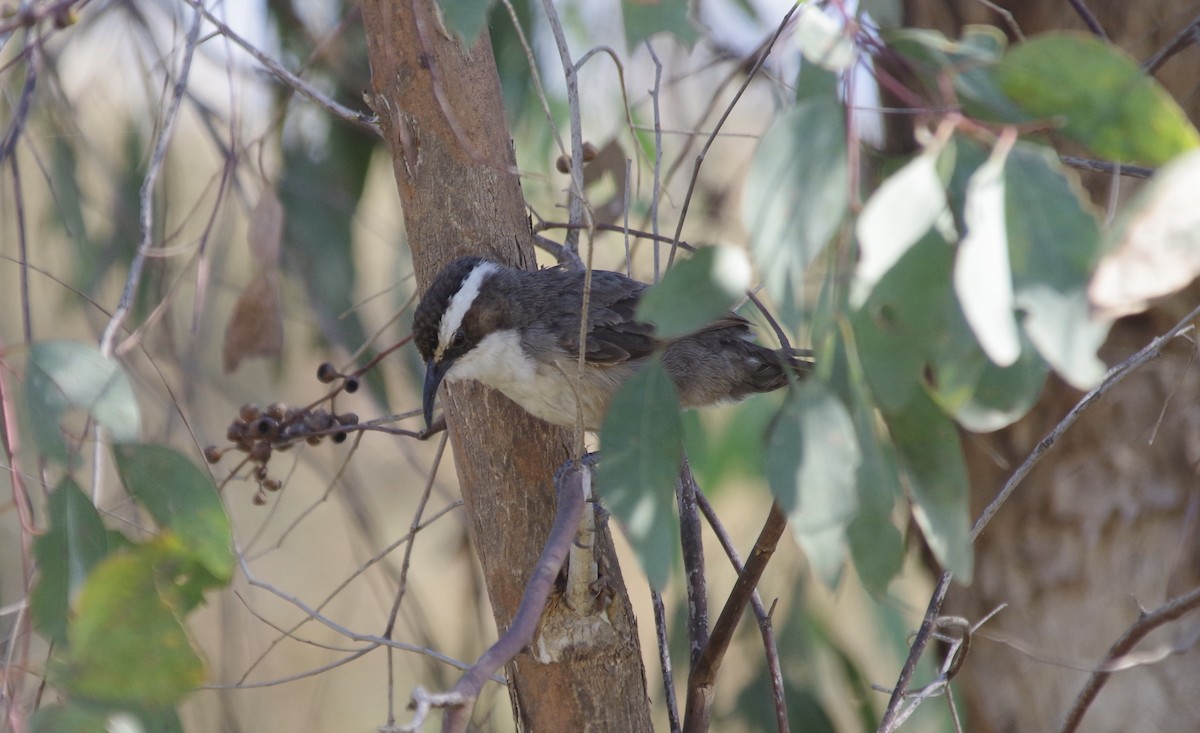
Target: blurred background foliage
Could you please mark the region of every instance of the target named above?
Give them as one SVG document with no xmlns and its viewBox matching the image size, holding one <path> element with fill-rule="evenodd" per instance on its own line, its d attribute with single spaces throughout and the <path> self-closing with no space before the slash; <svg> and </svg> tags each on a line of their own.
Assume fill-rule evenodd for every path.
<svg viewBox="0 0 1200 733">
<path fill-rule="evenodd" d="M 458 672 L 429 654 L 374 648 L 398 602 L 397 640 L 470 663 L 496 635 L 459 511 L 454 475 L 438 445 L 374 432 L 303 446 L 270 461 L 270 485 L 230 459 L 205 466 L 203 447 L 223 444 L 242 404 L 306 406 L 327 394 L 316 367 L 327 360 L 348 372 L 406 336 L 415 287 L 386 150 L 369 126 L 340 117 L 265 73 L 238 39 L 270 56 L 344 107 L 365 113 L 370 70 L 356 5 L 285 0 L 214 4 L 208 10 L 233 32 L 204 21 L 144 232 L 142 189 L 181 68 L 194 8 L 185 2 L 24 3 L 0 27 L 5 136 L 0 153 L 0 348 L 12 497 L 0 515 L 0 603 L 11 722 L 44 705 L 36 730 L 90 730 L 120 709 L 154 730 L 336 730 L 377 728 L 414 685 L 447 689 Z M 1000 23 L 956 36 L 900 27 L 900 2 L 801 7 L 736 105 L 733 100 L 789 2 L 559 2 L 574 59 L 600 47 L 579 72 L 584 137 L 599 151 L 585 172 L 598 223 L 673 236 L 683 201 L 693 197 L 679 236 L 690 245 L 724 245 L 750 253 L 763 295 L 788 338 L 817 352 L 817 377 L 789 397 L 773 394 L 700 414 L 669 415 L 701 483 L 741 547 L 749 546 L 773 497 L 792 512 L 796 542 L 783 545 L 759 589 L 773 608 L 793 729 L 872 730 L 887 699 L 870 686 L 892 684 L 929 594 L 933 562 L 969 580 L 973 569 L 967 472 L 959 428 L 989 433 L 1016 422 L 1036 403 L 1050 373 L 1079 390 L 1097 385 L 1105 367 L 1096 355 L 1114 318 L 1166 292 L 1112 290 L 1098 311 L 1093 278 L 1103 255 L 1139 245 L 1138 225 L 1191 226 L 1161 217 L 1162 201 L 1195 180 L 1196 131 L 1168 94 L 1111 45 L 1064 34 L 1010 46 Z M 536 3 L 446 3 L 448 32 L 491 34 L 520 173 L 535 231 L 561 241 L 566 177 L 555 168 L 569 116 L 561 69 L 546 20 Z M 775 724 L 758 635 L 747 623 L 717 685 L 716 728 L 725 731 L 773 730 Z M 1136 166 L 1173 165 L 1181 183 L 1152 190 L 1101 215 L 1046 140 L 1077 153 Z M 369 419 L 415 409 L 421 364 L 407 346 L 364 374 L 365 389 L 336 396 L 335 409 Z M 600 230 L 591 241 L 595 266 L 654 279 L 671 246 Z M 678 572 L 656 543 L 622 547 L 662 586 L 672 616 L 687 612 Z M 915 147 L 897 153 L 884 138 L 887 93 L 922 111 Z M 151 243 L 127 319 L 107 351 L 103 338 L 145 235 Z M 505 693 L 494 685 L 475 716 L 480 730 L 512 729 Z M 152 651 L 165 634 L 188 651 L 170 660 L 112 655 L 127 642 Z M 196 504 L 163 506 L 148 475 L 187 487 Z M 633 582 L 643 650 L 654 648 L 647 588 Z M 716 551 L 709 551 L 709 586 L 718 601 L 735 576 Z M 951 730 L 950 715 L 929 705 L 907 724 L 914 730 Z M 116 660 L 132 677 L 98 689 L 93 661 Z M 619 420 L 605 430 L 653 448 L 661 443 Z M 32 636 L 28 609 L 34 556 L 42 569 Z M 210 545 L 231 534 L 242 573 Z M 85 413 L 124 446 L 108 456 Z M 671 646 L 677 670 L 688 666 L 680 621 Z M 663 724 L 661 678 L 650 663 L 650 694 Z M 770 340 L 768 320 L 750 304 L 742 309 Z M 184 529 L 199 506 L 210 513 L 204 530 Z M 692 162 L 721 122 L 694 183 Z M 211 517 L 214 485 L 229 519 Z M 670 493 L 657 492 L 663 516 L 674 517 Z M 413 544 L 396 543 L 427 520 Z"/>
</svg>

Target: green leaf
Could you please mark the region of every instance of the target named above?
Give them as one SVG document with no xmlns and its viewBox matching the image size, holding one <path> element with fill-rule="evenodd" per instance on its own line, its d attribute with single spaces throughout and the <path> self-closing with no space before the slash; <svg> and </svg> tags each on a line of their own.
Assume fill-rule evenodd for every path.
<svg viewBox="0 0 1200 733">
<path fill-rule="evenodd" d="M 30 726 L 33 733 L 104 733 L 108 731 L 137 731 L 141 733 L 184 733 L 182 725 L 174 708 L 153 709 L 107 706 L 88 701 L 71 700 L 63 704 L 39 708 L 30 718 Z"/>
<path fill-rule="evenodd" d="M 908 28 L 886 32 L 884 37 L 889 47 L 902 55 L 932 94 L 940 93 L 947 78 L 952 82 L 955 100 L 969 117 L 995 122 L 1016 123 L 1027 121 L 1030 116 L 1004 94 L 994 76 L 994 66 L 1005 46 L 1005 37 L 999 29 L 987 26 L 972 26 L 967 28 L 961 41 L 951 41 L 938 31 Z"/>
<path fill-rule="evenodd" d="M 1092 312 L 1086 291 L 1104 248 L 1096 219 L 1076 175 L 1065 170 L 1051 148 L 1018 143 L 1006 161 L 1006 215 L 1010 262 L 1012 267 L 1015 305 L 1023 312 L 1022 327 L 1040 354 L 1067 382 L 1081 390 L 1091 389 L 1103 376 L 1106 367 L 1096 354 L 1109 333 L 1110 320 Z"/>
<path fill-rule="evenodd" d="M 635 50 L 640 42 L 658 33 L 671 33 L 684 47 L 691 48 L 699 37 L 697 29 L 689 17 L 689 0 L 622 0 L 621 6 L 626 38 L 630 51 Z"/>
<path fill-rule="evenodd" d="M 948 312 L 956 308 L 950 286 L 954 250 L 932 229 L 925 237 L 900 258 L 875 287 L 864 306 L 850 315 L 854 336 L 865 377 L 877 404 L 886 411 L 901 411 L 920 388 L 922 374 L 930 354 L 939 352 L 946 342 Z"/>
<path fill-rule="evenodd" d="M 1163 166 L 1120 215 L 1106 238 L 1104 249 L 1107 253 L 1098 268 L 1089 291 L 1092 303 L 1108 318 L 1140 312 L 1154 299 L 1174 293 L 1192 282 L 1200 272 L 1200 206 L 1196 206 L 1195 195 L 1200 188 L 1200 150 L 1180 156 Z"/>
<path fill-rule="evenodd" d="M 857 54 L 852 34 L 848 33 L 844 22 L 829 14 L 815 3 L 806 3 L 801 5 L 794 20 L 796 40 L 805 59 L 830 71 L 842 71 L 854 64 Z"/>
<path fill-rule="evenodd" d="M 759 142 L 748 175 L 742 203 L 743 221 L 750 234 L 754 258 L 774 299 L 780 303 L 799 302 L 798 292 L 803 283 L 805 269 L 824 249 L 843 224 L 849 201 L 849 183 L 843 110 L 836 91 L 836 76 L 810 65 L 801 73 L 801 85 L 813 90 L 791 110 L 779 116 Z"/>
<path fill-rule="evenodd" d="M 853 423 L 845 407 L 830 387 L 813 376 L 797 386 L 776 417 L 767 436 L 767 476 L 772 493 L 789 516 L 792 529 L 814 568 L 827 584 L 834 586 L 840 577 L 846 550 L 844 531 L 858 509 L 855 480 L 861 457 Z"/>
<path fill-rule="evenodd" d="M 31 607 L 39 629 L 46 637 L 60 643 L 65 642 L 71 601 L 83 586 L 90 572 L 109 552 L 107 531 L 94 505 L 73 480 L 65 478 L 49 496 L 45 507 L 50 529 L 35 539 L 34 552 L 38 562 L 39 578 L 31 596 Z"/>
<path fill-rule="evenodd" d="M 998 147 L 984 165 L 977 169 L 968 182 L 964 213 L 967 232 L 959 246 L 954 269 L 954 286 L 964 314 L 983 350 L 994 363 L 1002 367 L 1012 365 L 1020 355 L 1021 346 L 1014 311 L 1013 284 L 1009 259 L 1005 212 L 1005 189 L 1004 166 L 1007 152 Z"/>
<path fill-rule="evenodd" d="M 602 455 L 597 472 L 597 483 L 607 506 L 619 520 L 653 587 L 661 589 L 666 585 L 679 545 L 679 522 L 675 507 L 676 483 L 683 454 L 683 431 L 678 394 L 660 359 L 656 357 L 622 386 L 613 399 L 600 434 Z"/>
<path fill-rule="evenodd" d="M 852 344 L 841 338 L 849 329 L 837 329 L 838 338 L 832 358 L 836 363 L 833 371 L 841 378 L 834 383 L 841 400 L 848 405 L 862 459 L 855 476 L 858 510 L 846 530 L 846 538 L 858 574 L 865 587 L 876 597 L 885 597 L 890 582 L 899 572 L 904 558 L 903 539 L 892 519 L 896 499 L 902 492 L 899 480 L 899 468 L 894 447 L 881 433 L 882 427 L 871 404 L 863 370 Z"/>
<path fill-rule="evenodd" d="M 1089 148 L 1095 155 L 1120 162 L 1159 166 L 1175 156 L 1200 144 L 1200 136 L 1173 98 L 1149 76 L 1143 73 L 1136 61 L 1115 46 L 1085 33 L 1048 33 L 1017 45 L 1002 58 L 994 72 L 1003 90 L 1033 117 L 1063 119 L 1062 133 Z"/>
<path fill-rule="evenodd" d="M 456 34 L 464 47 L 470 47 L 474 44 L 485 25 L 491 0 L 437 0 L 447 29 Z"/>
<path fill-rule="evenodd" d="M 103 709 L 85 706 L 71 702 L 63 704 L 43 707 L 34 712 L 29 721 L 30 730 L 34 733 L 105 733 L 108 729 L 108 713 Z"/>
<path fill-rule="evenodd" d="M 690 257 L 675 264 L 664 276 L 661 282 L 647 290 L 639 303 L 636 314 L 636 319 L 655 324 L 655 337 L 668 339 L 692 333 L 728 313 L 732 306 L 742 298 L 750 284 L 750 265 L 744 253 L 732 247 L 714 246 L 699 249 Z"/>
<path fill-rule="evenodd" d="M 68 458 L 66 444 L 60 425 L 68 410 L 74 408 L 84 410 L 107 429 L 112 439 L 118 442 L 137 440 L 140 430 L 140 415 L 131 384 L 118 361 L 103 357 L 95 347 L 81 342 L 67 341 L 47 341 L 34 344 L 29 353 L 25 386 L 25 400 L 32 423 L 34 437 L 40 450 L 48 456 L 64 462 Z"/>
<path fill-rule="evenodd" d="M 156 541 L 133 550 L 114 553 L 95 568 L 81 592 L 68 630 L 69 642 L 63 687 L 73 694 L 100 701 L 158 707 L 174 705 L 204 680 L 204 666 L 185 631 L 176 585 L 179 568 L 175 551 Z"/>
<path fill-rule="evenodd" d="M 922 390 L 907 406 L 903 412 L 884 414 L 914 501 L 913 513 L 936 559 L 963 584 L 970 583 L 973 567 L 973 553 L 969 535 L 969 508 L 967 475 L 958 434 L 954 425 Z"/>
<path fill-rule="evenodd" d="M 160 526 L 176 535 L 187 553 L 217 581 L 224 582 L 231 577 L 234 563 L 231 528 L 211 478 L 180 453 L 164 446 L 148 444 L 127 444 L 114 446 L 117 469 L 126 488 L 146 509 Z"/>
<path fill-rule="evenodd" d="M 930 149 L 919 155 L 885 180 L 867 201 L 857 222 L 856 229 L 861 256 L 856 270 L 850 305 L 859 308 L 883 275 L 941 219 L 950 218 L 946 194 L 937 170 L 938 149 Z"/>
</svg>

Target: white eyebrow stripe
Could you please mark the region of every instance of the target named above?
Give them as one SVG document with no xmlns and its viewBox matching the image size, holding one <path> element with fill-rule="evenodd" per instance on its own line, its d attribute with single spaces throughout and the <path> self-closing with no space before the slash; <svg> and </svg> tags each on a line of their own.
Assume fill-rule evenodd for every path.
<svg viewBox="0 0 1200 733">
<path fill-rule="evenodd" d="M 474 267 L 452 298 L 439 324 L 438 344 L 435 353 L 435 359 L 440 359 L 454 333 L 461 327 L 463 320 L 479 294 L 483 282 L 487 275 L 500 269 L 496 263 L 482 261 Z"/>
</svg>

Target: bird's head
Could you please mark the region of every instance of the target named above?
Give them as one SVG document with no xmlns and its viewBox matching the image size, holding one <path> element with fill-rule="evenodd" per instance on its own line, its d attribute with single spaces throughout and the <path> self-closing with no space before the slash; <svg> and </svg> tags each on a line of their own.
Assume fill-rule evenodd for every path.
<svg viewBox="0 0 1200 733">
<path fill-rule="evenodd" d="M 438 387 L 457 362 L 474 349 L 485 336 L 495 330 L 498 315 L 485 285 L 490 276 L 502 269 L 500 265 L 477 257 L 464 257 L 451 262 L 433 280 L 414 313 L 413 338 L 426 367 L 423 391 L 423 413 L 427 428 L 431 426 L 435 399 Z"/>
</svg>

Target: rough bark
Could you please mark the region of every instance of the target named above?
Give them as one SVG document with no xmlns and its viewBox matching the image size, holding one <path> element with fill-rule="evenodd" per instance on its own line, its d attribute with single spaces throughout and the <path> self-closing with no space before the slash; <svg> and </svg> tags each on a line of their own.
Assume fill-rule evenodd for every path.
<svg viewBox="0 0 1200 733">
<path fill-rule="evenodd" d="M 1150 610 L 1200 584 L 1200 500 L 1195 471 L 1200 462 L 1200 379 L 1193 346 L 1181 340 L 1118 387 L 1076 424 L 1004 507 L 976 544 L 975 584 L 952 590 L 945 612 L 978 618 L 1002 602 L 1010 605 L 983 629 L 993 640 L 977 639 L 957 683 L 967 699 L 973 732 L 1058 730 L 1093 666 L 1138 615 L 1140 606 Z M 1164 628 L 1138 646 L 1137 651 L 1177 649 L 1175 655 L 1116 674 L 1083 719 L 1081 731 L 1194 731 L 1200 728 L 1200 702 L 1195 693 L 1200 657 L 1194 642 L 1200 631 L 1200 614 L 1190 614 Z M 1081 395 L 1052 379 L 1032 414 L 1007 430 L 967 439 L 974 511 L 979 512 L 1011 472 Z M 1089 0 L 1088 5 L 1114 43 L 1144 61 L 1197 16 L 1196 3 L 1168 0 L 1135 3 Z M 1117 323 L 1102 354 L 1109 363 L 1120 361 L 1166 329 L 1193 307 L 1200 295 L 1194 288 L 1144 315 Z M 906 23 L 958 34 L 962 23 L 983 22 L 1006 28 L 1005 22 L 981 3 L 970 0 L 908 0 Z M 1065 2 L 1001 2 L 1027 35 L 1054 29 L 1086 29 L 1078 14 Z M 1157 76 L 1196 121 L 1200 106 L 1195 69 L 1200 50 L 1193 46 L 1166 64 Z M 1098 194 L 1109 181 L 1098 176 L 1088 181 Z"/>
<path fill-rule="evenodd" d="M 432 0 L 364 0 L 362 7 L 372 71 L 372 102 L 394 161 L 394 171 L 420 289 L 450 259 L 468 253 L 482 254 L 513 265 L 534 266 L 533 249 L 490 43 L 486 33 L 467 51 L 443 29 Z M 500 395 L 471 383 L 443 386 L 443 399 L 472 540 L 481 563 L 497 627 L 508 628 L 527 578 L 541 550 L 554 514 L 553 470 L 569 457 L 569 435 L 530 417 Z M 510 695 L 519 726 L 531 731 L 650 731 L 650 716 L 635 622 L 607 531 L 597 535 L 601 564 L 615 595 L 607 615 L 615 632 L 568 652 L 563 660 L 545 665 L 522 653 L 507 669 Z"/>
</svg>

